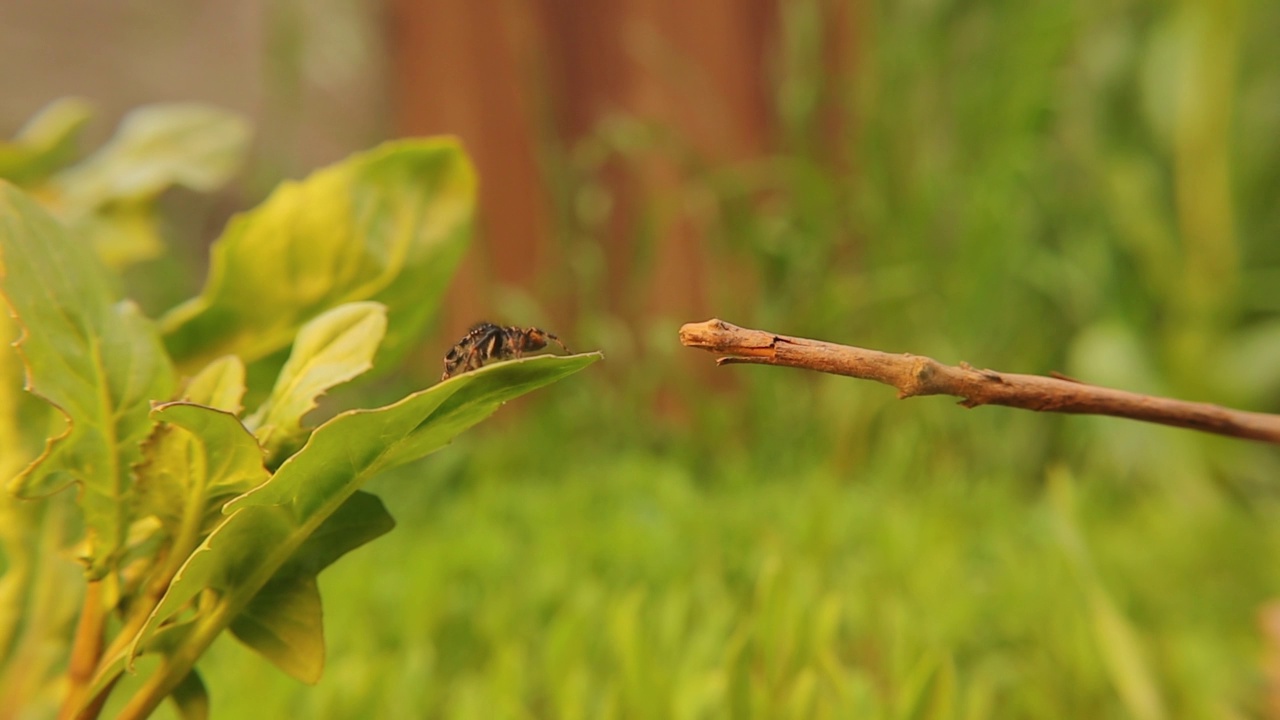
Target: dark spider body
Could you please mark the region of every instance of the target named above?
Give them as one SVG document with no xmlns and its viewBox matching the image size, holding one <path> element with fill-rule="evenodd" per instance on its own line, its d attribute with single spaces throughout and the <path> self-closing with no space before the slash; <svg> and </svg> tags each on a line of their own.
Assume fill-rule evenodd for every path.
<svg viewBox="0 0 1280 720">
<path fill-rule="evenodd" d="M 489 362 L 522 357 L 524 353 L 537 351 L 546 347 L 549 340 L 556 343 L 567 352 L 569 351 L 556 335 L 535 327 L 524 329 L 514 326 L 502 327 L 486 321 L 473 327 L 445 356 L 442 380 L 479 368 Z"/>
</svg>

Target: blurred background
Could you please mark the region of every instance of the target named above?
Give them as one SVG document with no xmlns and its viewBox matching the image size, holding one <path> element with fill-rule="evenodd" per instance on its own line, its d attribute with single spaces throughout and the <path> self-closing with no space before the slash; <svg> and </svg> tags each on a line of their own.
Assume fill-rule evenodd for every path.
<svg viewBox="0 0 1280 720">
<path fill-rule="evenodd" d="M 0 132 L 9 137 L 51 100 L 78 95 L 98 108 L 84 145 L 100 144 L 129 110 L 152 102 L 197 101 L 242 113 L 255 128 L 250 156 L 234 185 L 211 195 L 175 189 L 161 198 L 168 252 L 128 271 L 127 290 L 155 313 L 199 291 L 207 248 L 231 212 L 255 205 L 275 184 L 393 136 L 458 134 L 477 163 L 482 185 L 477 235 L 433 332 L 403 372 L 338 394 L 342 406 L 383 403 L 435 381 L 443 352 L 477 319 L 549 328 L 576 350 L 603 349 L 606 362 L 505 412 L 424 463 L 374 482 L 400 527 L 323 575 L 329 665 L 318 687 L 304 687 L 225 638 L 201 664 L 217 717 L 488 718 L 921 717 L 1280 718 L 1280 450 L 1114 419 L 1050 416 L 998 408 L 960 409 L 945 397 L 898 401 L 882 386 L 767 367 L 714 368 L 710 356 L 678 347 L 678 325 L 717 316 L 742 325 L 1021 373 L 1060 371 L 1089 382 L 1266 412 L 1280 411 L 1280 3 L 1258 0 L 1027 2 L 816 0 L 385 0 L 4 1 L 0 9 Z"/>
</svg>

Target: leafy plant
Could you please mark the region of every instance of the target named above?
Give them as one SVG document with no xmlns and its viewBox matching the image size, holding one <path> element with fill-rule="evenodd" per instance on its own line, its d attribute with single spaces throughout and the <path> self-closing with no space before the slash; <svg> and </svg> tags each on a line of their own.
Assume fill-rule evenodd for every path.
<svg viewBox="0 0 1280 720">
<path fill-rule="evenodd" d="M 0 686 L 7 710 L 49 711 L 61 695 L 61 717 L 97 717 L 114 690 L 130 690 L 119 717 L 142 718 L 171 696 L 185 719 L 207 717 L 209 701 L 194 663 L 225 629 L 298 680 L 315 683 L 323 668 L 324 647 L 317 574 L 344 554 L 389 531 L 394 523 L 382 502 L 359 489 L 373 475 L 429 455 L 509 400 L 582 369 L 600 354 L 536 357 L 494 365 L 437 384 L 384 407 L 343 411 L 312 429 L 304 419 L 326 390 L 400 358 L 429 319 L 467 242 L 475 190 L 474 173 L 458 144 L 449 138 L 393 142 L 278 188 L 260 207 L 234 218 L 214 247 L 205 291 L 154 322 L 119 294 L 108 265 L 139 256 L 111 254 L 89 228 L 74 217 L 55 218 L 23 189 L 0 181 L 0 287 L 21 333 L 15 350 L 0 353 L 6 380 L 25 369 L 26 389 L 48 405 L 32 405 L 10 381 L 0 387 L 0 469 L 13 479 L 3 502 L 5 575 L 0 586 Z M 181 163 L 161 149 L 172 125 L 136 120 L 111 146 L 61 176 L 116 190 L 130 184 L 147 201 L 173 181 L 208 190 L 226 158 Z M 35 640 L 70 630 L 41 603 L 68 596 L 60 553 L 74 545 L 87 582 L 64 679 Z M 5 167 L 30 189 L 50 174 L 37 160 L 64 151 L 59 139 L 30 145 Z M 195 121 L 193 138 L 216 134 Z M 131 669 L 140 673 L 140 682 L 121 683 Z"/>
</svg>

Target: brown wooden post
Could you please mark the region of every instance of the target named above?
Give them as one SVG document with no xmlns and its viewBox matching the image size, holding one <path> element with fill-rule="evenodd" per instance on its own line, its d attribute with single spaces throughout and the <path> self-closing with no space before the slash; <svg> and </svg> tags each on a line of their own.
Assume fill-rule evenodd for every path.
<svg viewBox="0 0 1280 720">
<path fill-rule="evenodd" d="M 391 101 L 396 131 L 401 134 L 453 133 L 461 136 L 478 164 L 482 185 L 480 219 L 483 240 L 469 258 L 452 294 L 446 324 L 454 331 L 487 311 L 493 281 L 531 287 L 538 273 L 560 270 L 551 237 L 550 193 L 538 166 L 539 132 L 550 132 L 561 147 L 571 147 L 611 112 L 627 114 L 665 126 L 708 162 L 745 159 L 765 152 L 771 144 L 769 50 L 778 26 L 778 0 L 549 0 L 486 2 L 467 0 L 391 0 L 388 28 L 391 52 Z M 616 202 L 611 234 L 604 249 L 612 291 L 609 310 L 631 320 L 657 313 L 681 316 L 709 311 L 707 293 L 699 281 L 708 264 L 700 221 L 681 210 L 686 191 L 682 170 L 672 158 L 642 157 L 635 172 L 619 163 L 605 172 Z M 642 207 L 674 208 L 668 226 L 660 227 L 650 275 L 638 278 L 628 240 Z"/>
</svg>

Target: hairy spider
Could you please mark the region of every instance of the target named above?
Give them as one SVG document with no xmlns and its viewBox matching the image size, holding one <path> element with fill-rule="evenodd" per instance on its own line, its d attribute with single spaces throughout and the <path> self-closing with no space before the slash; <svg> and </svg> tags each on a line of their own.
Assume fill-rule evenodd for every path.
<svg viewBox="0 0 1280 720">
<path fill-rule="evenodd" d="M 549 340 L 558 344 L 566 352 L 570 351 L 556 335 L 535 327 L 524 329 L 514 326 L 502 327 L 486 321 L 474 326 L 444 357 L 442 380 L 479 368 L 489 362 L 517 358 L 528 352 L 540 350 L 546 347 Z"/>
</svg>

